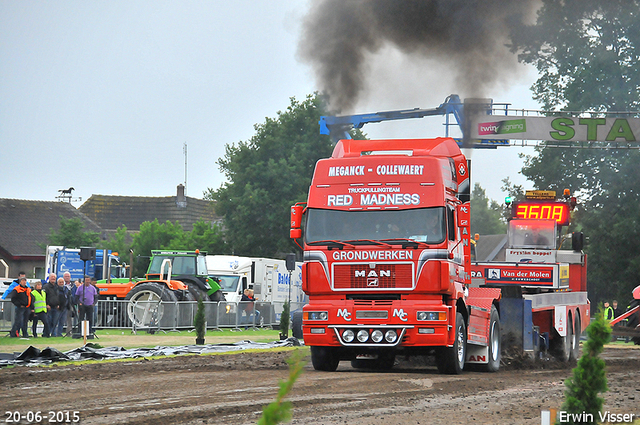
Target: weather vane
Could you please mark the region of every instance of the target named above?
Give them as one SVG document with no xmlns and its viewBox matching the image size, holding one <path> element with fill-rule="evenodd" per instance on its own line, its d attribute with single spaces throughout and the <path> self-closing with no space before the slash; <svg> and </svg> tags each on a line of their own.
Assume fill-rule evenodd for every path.
<svg viewBox="0 0 640 425">
<path fill-rule="evenodd" d="M 72 191 L 76 189 L 73 187 L 69 187 L 71 188 L 58 190 L 61 193 L 55 198 L 58 199 L 61 203 L 65 201 L 71 203 L 72 201 L 75 202 L 81 201 L 80 197 L 73 199 L 72 195 Z"/>
</svg>

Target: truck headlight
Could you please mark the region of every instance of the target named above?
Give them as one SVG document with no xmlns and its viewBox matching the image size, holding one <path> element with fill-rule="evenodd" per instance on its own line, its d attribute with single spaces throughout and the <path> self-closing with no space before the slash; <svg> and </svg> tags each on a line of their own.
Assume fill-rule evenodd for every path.
<svg viewBox="0 0 640 425">
<path fill-rule="evenodd" d="M 354 340 L 355 336 L 354 332 L 352 330 L 348 329 L 342 333 L 342 338 L 346 343 L 350 343 Z"/>
<path fill-rule="evenodd" d="M 328 319 L 328 312 L 326 311 L 310 311 L 308 312 L 304 312 L 303 315 L 303 320 L 310 321 L 327 321 Z"/>
<path fill-rule="evenodd" d="M 398 336 L 395 330 L 388 330 L 385 334 L 385 340 L 389 343 L 393 343 L 397 340 Z"/>
<path fill-rule="evenodd" d="M 420 321 L 445 321 L 446 319 L 446 312 L 434 312 L 422 311 L 418 311 L 417 314 L 417 320 Z"/>
</svg>

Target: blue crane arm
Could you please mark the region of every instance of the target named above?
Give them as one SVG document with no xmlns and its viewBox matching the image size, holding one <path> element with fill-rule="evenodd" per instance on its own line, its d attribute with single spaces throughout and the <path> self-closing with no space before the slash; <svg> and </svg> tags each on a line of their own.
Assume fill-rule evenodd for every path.
<svg viewBox="0 0 640 425">
<path fill-rule="evenodd" d="M 448 96 L 444 103 L 435 108 L 429 109 L 422 109 L 418 108 L 365 114 L 338 116 L 322 116 L 319 121 L 320 127 L 320 134 L 330 135 L 333 142 L 342 139 L 347 139 L 351 138 L 349 131 L 354 128 L 357 129 L 361 128 L 368 123 L 375 123 L 384 121 L 414 118 L 422 118 L 426 116 L 443 115 L 452 114 L 462 130 L 464 119 L 463 104 L 458 95 L 453 94 Z"/>
</svg>

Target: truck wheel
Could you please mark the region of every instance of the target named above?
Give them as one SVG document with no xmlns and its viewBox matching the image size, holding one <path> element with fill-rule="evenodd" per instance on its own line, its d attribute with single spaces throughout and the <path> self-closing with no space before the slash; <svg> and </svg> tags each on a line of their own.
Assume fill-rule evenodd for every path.
<svg viewBox="0 0 640 425">
<path fill-rule="evenodd" d="M 467 334 L 464 319 L 461 313 L 456 313 L 456 334 L 453 347 L 441 347 L 436 350 L 436 362 L 439 373 L 455 374 L 459 374 L 463 371 L 466 354 L 466 350 Z"/>
<path fill-rule="evenodd" d="M 336 354 L 335 350 L 330 347 L 314 346 L 310 346 L 311 354 L 312 364 L 315 370 L 322 371 L 327 371 L 331 372 L 336 371 L 339 364 L 339 358 Z"/>
<path fill-rule="evenodd" d="M 571 358 L 571 354 L 573 343 L 573 320 L 567 320 L 567 327 L 566 336 L 562 337 L 555 330 L 555 337 L 552 341 L 552 352 L 557 359 L 562 362 L 568 362 Z"/>
<path fill-rule="evenodd" d="M 138 327 L 145 327 L 152 326 L 157 327 L 163 315 L 164 308 L 161 302 L 176 302 L 177 299 L 174 293 L 165 286 L 155 283 L 149 282 L 147 283 L 141 283 L 132 288 L 125 298 L 128 301 L 127 306 L 127 314 L 131 322 Z"/>
<path fill-rule="evenodd" d="M 492 305 L 490 319 L 490 328 L 488 351 L 488 363 L 482 365 L 482 369 L 487 372 L 497 372 L 500 366 L 501 352 L 501 336 L 499 315 L 495 306 Z"/>
<path fill-rule="evenodd" d="M 578 360 L 580 356 L 580 347 L 581 327 L 581 323 L 579 313 L 578 315 L 576 311 L 576 317 L 574 318 L 573 335 L 571 353 L 571 360 Z"/>
<path fill-rule="evenodd" d="M 303 313 L 302 311 L 294 311 L 292 315 L 292 335 L 296 338 L 300 340 L 304 339 L 303 338 L 302 323 Z"/>
</svg>

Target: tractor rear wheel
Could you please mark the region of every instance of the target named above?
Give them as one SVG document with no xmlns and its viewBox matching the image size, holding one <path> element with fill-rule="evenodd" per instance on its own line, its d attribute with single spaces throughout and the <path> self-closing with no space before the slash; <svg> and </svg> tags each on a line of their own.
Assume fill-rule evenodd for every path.
<svg viewBox="0 0 640 425">
<path fill-rule="evenodd" d="M 161 302 L 176 302 L 177 298 L 173 292 L 165 286 L 154 282 L 138 283 L 127 295 L 125 299 L 128 301 L 127 308 L 127 314 L 130 321 L 137 327 L 157 327 L 164 313 L 164 308 Z"/>
</svg>

